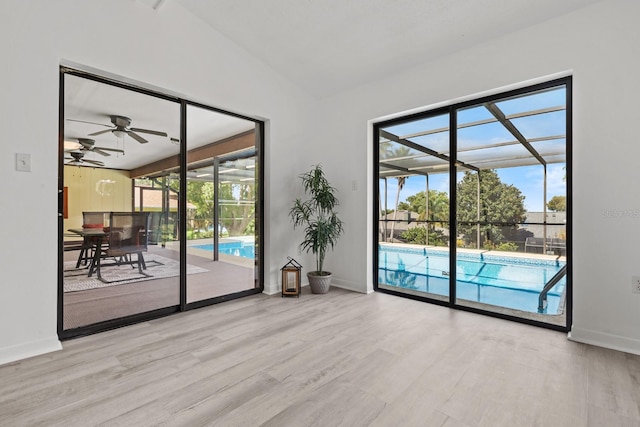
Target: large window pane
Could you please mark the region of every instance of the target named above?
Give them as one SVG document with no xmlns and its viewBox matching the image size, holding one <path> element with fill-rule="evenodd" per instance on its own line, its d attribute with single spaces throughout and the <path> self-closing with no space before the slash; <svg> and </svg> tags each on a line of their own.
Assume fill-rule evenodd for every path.
<svg viewBox="0 0 640 427">
<path fill-rule="evenodd" d="M 258 182 L 256 178 L 257 132 L 253 122 L 206 109 L 189 105 L 187 109 L 187 146 L 188 150 L 187 195 L 187 304 L 240 292 L 258 287 L 257 270 L 259 253 L 256 249 L 258 230 L 257 226 L 258 210 L 257 198 Z"/>
<path fill-rule="evenodd" d="M 176 178 L 169 182 L 162 167 L 155 170 L 148 165 L 180 154 L 180 146 L 171 139 L 179 136 L 180 105 L 175 102 L 86 78 L 68 74 L 64 78 L 64 133 L 65 143 L 64 180 L 68 203 L 67 216 L 64 220 L 63 301 L 63 330 L 71 330 L 179 305 L 180 246 L 170 245 L 173 235 L 169 229 L 177 223 L 177 199 L 170 189 L 178 186 Z M 126 240 L 132 230 L 122 218 L 118 224 L 110 224 L 110 212 L 130 213 L 135 211 L 148 212 L 150 218 L 146 230 L 138 229 L 134 241 L 139 252 L 125 252 L 117 243 Z M 137 267 L 138 258 L 144 261 L 142 273 Z M 109 241 L 112 236 L 122 237 L 117 241 Z M 87 236 L 88 231 L 103 234 Z M 152 174 L 139 179 L 153 170 Z"/>
<path fill-rule="evenodd" d="M 378 257 L 379 261 L 378 287 L 391 290 L 423 296 L 434 299 L 447 300 L 449 293 L 449 261 L 448 244 L 449 198 L 448 157 L 440 152 L 448 151 L 448 115 L 439 115 L 396 126 L 381 129 L 379 143 L 379 168 L 380 184 L 379 188 L 380 212 Z M 404 132 L 402 136 L 393 133 L 399 131 Z"/>
<path fill-rule="evenodd" d="M 562 174 L 566 159 L 564 93 L 563 88 L 520 95 L 505 101 L 498 99 L 459 111 L 460 116 L 467 117 L 466 111 L 484 108 L 494 116 L 496 122 L 458 129 L 458 160 L 479 170 L 459 172 L 457 186 L 456 304 L 562 326 L 566 324 L 565 307 L 566 277 L 561 277 L 551 289 L 545 290 L 545 284 L 554 284 L 557 274 L 562 274 L 566 261 L 566 217 L 564 213 L 567 187 Z M 545 295 L 544 309 L 539 309 L 541 292 Z"/>
</svg>

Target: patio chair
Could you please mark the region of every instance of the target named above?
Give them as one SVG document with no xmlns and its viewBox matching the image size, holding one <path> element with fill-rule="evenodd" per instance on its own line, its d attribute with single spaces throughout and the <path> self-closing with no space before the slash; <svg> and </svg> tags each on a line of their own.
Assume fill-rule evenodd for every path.
<svg viewBox="0 0 640 427">
<path fill-rule="evenodd" d="M 151 277 L 142 270 L 146 270 L 146 266 L 143 253 L 147 251 L 149 212 L 111 212 L 110 215 L 109 227 L 105 229 L 108 240 L 108 247 L 103 250 L 104 256 L 116 259 L 115 265 L 131 264 L 134 269 L 134 263 L 137 264 L 139 273 L 144 276 Z M 100 270 L 102 262 L 98 262 L 96 269 L 97 277 L 103 281 Z M 131 259 L 133 255 L 136 255 L 136 260 Z"/>
<path fill-rule="evenodd" d="M 148 245 L 156 245 L 159 243 L 161 235 L 161 222 L 162 212 L 151 212 L 149 217 L 148 240 Z"/>
<path fill-rule="evenodd" d="M 525 252 L 529 252 L 529 248 L 534 248 L 537 249 L 533 252 L 542 252 L 543 250 L 543 238 L 533 237 L 527 237 L 525 241 Z M 537 251 L 538 247 L 540 251 Z"/>
<path fill-rule="evenodd" d="M 102 228 L 106 225 L 104 220 L 108 218 L 109 212 L 101 211 L 83 211 L 83 228 Z"/>
<path fill-rule="evenodd" d="M 100 211 L 83 211 L 83 222 L 82 229 L 103 229 L 105 225 L 105 218 L 107 218 L 108 212 Z M 96 245 L 96 238 L 90 237 L 85 238 L 81 247 L 78 259 L 76 264 L 76 268 L 79 268 L 81 264 L 87 265 L 88 262 L 94 258 L 94 253 Z M 106 237 L 102 240 L 102 245 L 105 249 L 108 244 Z"/>
<path fill-rule="evenodd" d="M 550 246 L 553 251 L 558 255 L 563 256 L 566 254 L 566 240 L 564 239 L 556 238 L 552 238 L 551 241 Z"/>
</svg>

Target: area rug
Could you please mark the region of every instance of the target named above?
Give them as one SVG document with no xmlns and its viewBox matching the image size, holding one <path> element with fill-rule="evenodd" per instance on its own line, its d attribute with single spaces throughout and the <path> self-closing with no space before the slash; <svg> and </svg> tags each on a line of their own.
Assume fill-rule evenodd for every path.
<svg viewBox="0 0 640 427">
<path fill-rule="evenodd" d="M 131 265 L 109 266 L 105 266 L 101 267 L 101 275 L 104 280 L 113 283 L 106 283 L 98 279 L 95 275 L 88 277 L 88 268 L 75 268 L 76 261 L 69 261 L 64 263 L 64 292 L 73 292 L 106 287 L 151 280 L 179 276 L 179 261 L 153 254 L 147 254 L 144 257 L 147 268 L 144 272 L 152 277 L 140 275 L 136 263 L 132 269 Z M 192 265 L 187 265 L 187 275 L 206 272 L 209 270 Z"/>
</svg>

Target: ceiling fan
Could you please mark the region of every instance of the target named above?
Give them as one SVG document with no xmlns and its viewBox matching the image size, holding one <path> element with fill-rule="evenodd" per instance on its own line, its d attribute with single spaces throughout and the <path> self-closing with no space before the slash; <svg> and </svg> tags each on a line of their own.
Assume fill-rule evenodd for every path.
<svg viewBox="0 0 640 427">
<path fill-rule="evenodd" d="M 109 156 L 111 155 L 108 151 L 120 153 L 124 154 L 124 150 L 104 147 L 99 147 L 95 145 L 95 140 L 87 138 L 77 138 L 78 142 L 81 146 L 78 150 L 88 152 L 94 152 L 99 154 L 103 156 Z"/>
<path fill-rule="evenodd" d="M 95 124 L 97 125 L 109 127 L 108 129 L 89 134 L 89 136 L 95 136 L 109 132 L 111 132 L 119 138 L 128 135 L 140 143 L 146 143 L 149 141 L 137 134 L 138 133 L 145 133 L 159 136 L 168 137 L 167 133 L 153 130 L 137 128 L 131 128 L 131 119 L 127 117 L 118 115 L 111 115 L 110 119 L 113 126 L 97 123 L 79 120 L 69 119 L 68 120 L 72 121 Z"/>
<path fill-rule="evenodd" d="M 73 151 L 69 153 L 72 157 L 65 157 L 66 160 L 72 160 L 65 164 L 72 165 L 79 165 L 83 163 L 89 163 L 98 166 L 104 166 L 103 162 L 94 160 L 84 159 L 84 153 L 80 151 Z"/>
</svg>

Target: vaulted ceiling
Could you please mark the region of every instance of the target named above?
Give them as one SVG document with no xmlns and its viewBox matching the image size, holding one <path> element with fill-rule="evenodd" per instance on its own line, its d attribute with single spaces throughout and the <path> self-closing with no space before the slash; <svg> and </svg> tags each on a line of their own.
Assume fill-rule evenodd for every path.
<svg viewBox="0 0 640 427">
<path fill-rule="evenodd" d="M 313 95 L 323 97 L 390 75 L 402 69 L 414 66 L 562 15 L 597 1 L 592 0 L 326 0 L 174 0 L 178 2 L 212 27 Z M 161 9 L 163 0 L 148 0 Z"/>
<path fill-rule="evenodd" d="M 177 2 L 211 27 L 312 95 L 321 98 L 391 75 L 396 72 L 490 40 L 505 34 L 560 16 L 598 0 L 269 0 L 137 0 L 161 12 L 166 2 Z M 177 104 L 84 79 L 69 78 L 65 89 L 65 139 L 73 142 L 81 138 L 93 138 L 95 146 L 115 150 L 124 148 L 125 156 L 110 150 L 110 156 L 85 150 L 83 159 L 103 162 L 107 168 L 132 169 L 176 154 L 180 148 L 176 145 L 179 134 L 179 113 Z M 196 147 L 249 130 L 253 123 L 212 112 L 203 112 L 201 120 L 190 120 L 189 147 Z M 112 128 L 111 116 L 115 114 L 131 118 L 131 127 L 163 131 L 168 137 L 140 133 L 149 143 L 142 144 L 129 137 L 117 139 L 111 132 L 91 135 Z M 197 118 L 198 109 L 193 109 L 190 114 Z"/>
</svg>

